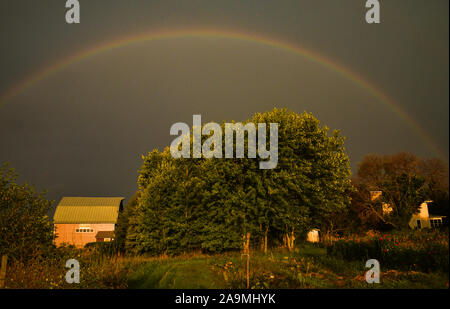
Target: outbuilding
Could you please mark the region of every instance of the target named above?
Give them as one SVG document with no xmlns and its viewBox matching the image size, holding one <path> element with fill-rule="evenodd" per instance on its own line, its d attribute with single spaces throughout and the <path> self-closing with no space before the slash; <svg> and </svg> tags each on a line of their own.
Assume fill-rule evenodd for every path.
<svg viewBox="0 0 450 309">
<path fill-rule="evenodd" d="M 310 230 L 307 235 L 307 241 L 310 242 L 315 243 L 319 242 L 320 229 L 315 228 L 311 230 Z"/>
<path fill-rule="evenodd" d="M 59 246 L 64 243 L 73 245 L 77 247 L 82 247 L 89 242 L 106 241 L 112 241 L 114 236 L 114 232 L 117 222 L 119 212 L 123 210 L 123 197 L 63 197 L 57 207 L 54 216 L 55 245 Z"/>
</svg>

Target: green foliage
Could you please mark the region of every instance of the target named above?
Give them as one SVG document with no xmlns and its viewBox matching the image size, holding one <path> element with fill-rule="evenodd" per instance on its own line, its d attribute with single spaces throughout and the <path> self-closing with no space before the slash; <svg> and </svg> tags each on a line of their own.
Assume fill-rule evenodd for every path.
<svg viewBox="0 0 450 309">
<path fill-rule="evenodd" d="M 39 255 L 29 258 L 26 262 L 17 260 L 8 261 L 7 273 L 5 287 L 15 289 L 92 289 L 127 288 L 127 282 L 129 274 L 139 265 L 143 263 L 143 259 L 137 258 L 132 259 L 126 258 L 120 258 L 116 256 L 99 252 L 98 248 L 105 246 L 105 248 L 112 243 L 100 243 L 103 245 L 90 245 L 86 248 L 80 249 L 73 246 L 61 246 L 56 248 L 50 248 Z M 80 283 L 74 283 L 70 284 L 66 282 L 65 275 L 68 270 L 65 266 L 68 259 L 75 259 L 79 261 L 80 265 Z"/>
<path fill-rule="evenodd" d="M 74 289 L 145 288 L 220 288 L 246 288 L 246 257 L 234 252 L 212 255 L 191 255 L 172 258 L 164 257 L 146 258 L 141 256 L 129 257 L 121 257 L 104 255 L 94 251 L 67 246 L 50 249 L 39 256 L 34 257 L 25 262 L 15 260 L 9 261 L 5 285 L 6 288 Z M 283 249 L 271 250 L 266 254 L 255 252 L 251 254 L 249 271 L 251 288 L 273 289 L 288 288 L 429 288 L 448 288 L 448 273 L 436 272 L 431 273 L 390 269 L 381 265 L 381 284 L 366 284 L 365 279 L 365 261 L 350 261 L 326 255 L 326 250 L 315 246 L 306 245 L 290 253 Z M 75 258 L 81 263 L 80 284 L 68 284 L 65 279 L 66 270 L 65 266 L 66 260 Z"/>
<path fill-rule="evenodd" d="M 412 175 L 410 176 L 403 172 L 401 175 L 396 177 L 391 181 L 387 182 L 383 187 L 386 191 L 385 196 L 386 200 L 390 202 L 390 204 L 394 205 L 391 223 L 397 227 L 407 227 L 412 214 L 418 213 L 420 204 L 427 198 L 423 188 L 425 182 L 424 178 L 416 175 Z"/>
<path fill-rule="evenodd" d="M 129 221 L 132 216 L 138 201 L 140 195 L 140 191 L 137 191 L 132 197 L 123 211 L 119 212 L 117 224 L 115 231 L 115 235 L 113 243 L 114 250 L 115 252 L 124 253 L 126 252 L 126 239 L 129 226 L 130 226 Z"/>
<path fill-rule="evenodd" d="M 448 272 L 449 268 L 449 257 L 448 234 L 436 232 L 420 231 L 414 231 L 410 233 L 394 234 L 388 234 L 367 239 L 359 239 L 357 238 L 337 241 L 332 245 L 326 248 L 328 255 L 347 260 L 354 260 L 365 261 L 373 258 L 378 260 L 382 267 L 407 270 L 435 271 Z"/>
<path fill-rule="evenodd" d="M 0 170 L 0 254 L 5 254 L 14 259 L 25 260 L 52 246 L 53 236 L 53 227 L 47 215 L 51 206 L 51 202 L 45 199 L 45 193 L 36 193 L 34 187 L 27 184 L 21 185 L 15 183 L 17 174 L 5 164 Z"/>
<path fill-rule="evenodd" d="M 261 123 L 279 123 L 278 166 L 271 170 L 259 170 L 259 159 L 173 159 L 168 148 L 161 152 L 155 150 L 144 157 L 138 180 L 140 195 L 137 199 L 137 204 L 128 220 L 126 248 L 135 253 L 174 254 L 201 249 L 208 252 L 218 252 L 242 248 L 243 235 L 250 233 L 253 246 L 262 245 L 265 238 L 272 244 L 281 243 L 286 235 L 294 235 L 299 239 L 312 227 L 318 227 L 326 231 L 334 222 L 338 214 L 346 212 L 350 200 L 346 192 L 351 189 L 349 161 L 343 147 L 344 139 L 337 130 L 329 136 L 327 127 L 321 127 L 319 121 L 310 114 L 305 113 L 301 115 L 282 109 L 275 109 L 269 112 L 256 114 L 246 122 Z"/>
<path fill-rule="evenodd" d="M 99 255 L 111 256 L 117 253 L 117 248 L 114 244 L 114 242 L 90 242 L 85 245 L 84 248 L 88 249 L 88 251 L 92 252 Z"/>
</svg>

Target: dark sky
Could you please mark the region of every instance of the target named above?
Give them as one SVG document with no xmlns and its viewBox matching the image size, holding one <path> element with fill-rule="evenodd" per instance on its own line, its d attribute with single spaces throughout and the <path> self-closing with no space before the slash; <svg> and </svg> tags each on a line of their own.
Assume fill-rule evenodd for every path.
<svg viewBox="0 0 450 309">
<path fill-rule="evenodd" d="M 268 45 L 227 38 L 189 38 L 185 37 L 142 42 L 107 51 L 74 63 L 52 74 L 5 102 L 0 102 L 0 162 L 10 162 L 24 180 L 35 184 L 40 189 L 48 189 L 50 199 L 58 200 L 63 196 L 131 196 L 136 189 L 137 172 L 141 163 L 141 156 L 155 148 L 162 149 L 173 140 L 168 131 L 173 123 L 183 121 L 192 125 L 192 114 L 201 114 L 204 121 L 246 120 L 255 112 L 263 112 L 276 107 L 287 107 L 297 112 L 309 111 L 331 129 L 340 129 L 347 138 L 346 147 L 354 170 L 366 153 L 390 153 L 405 151 L 426 157 L 434 157 L 438 155 L 405 121 L 370 93 L 343 75 L 305 57 Z M 449 0 L 414 0 L 381 1 L 381 23 L 369 25 L 365 21 L 365 0 L 219 1 L 81 0 L 81 24 L 69 25 L 65 22 L 65 0 L 1 0 L 0 7 L 0 97 L 32 74 L 78 52 L 121 37 L 160 30 L 211 29 L 244 33 L 255 33 L 314 51 L 363 77 L 366 81 L 380 89 L 422 127 L 448 160 L 449 102 Z"/>
</svg>

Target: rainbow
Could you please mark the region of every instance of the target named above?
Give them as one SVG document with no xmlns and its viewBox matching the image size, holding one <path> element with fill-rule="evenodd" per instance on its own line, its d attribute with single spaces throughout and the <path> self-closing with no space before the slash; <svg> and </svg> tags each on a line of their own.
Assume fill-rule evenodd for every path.
<svg viewBox="0 0 450 309">
<path fill-rule="evenodd" d="M 27 78 L 17 84 L 0 97 L 0 105 L 9 101 L 40 81 L 72 64 L 82 60 L 113 49 L 127 46 L 134 43 L 169 38 L 175 38 L 204 37 L 234 39 L 257 43 L 288 51 L 305 57 L 341 74 L 348 79 L 367 91 L 402 119 L 438 156 L 448 162 L 448 158 L 435 142 L 419 124 L 390 98 L 379 89 L 356 73 L 317 53 L 292 44 L 275 39 L 254 34 L 230 31 L 216 30 L 202 30 L 195 29 L 191 30 L 162 30 L 142 33 L 124 37 L 111 41 L 103 42 L 93 47 L 76 53 L 68 57 L 62 59 L 43 69 L 39 70 L 32 74 Z"/>
</svg>

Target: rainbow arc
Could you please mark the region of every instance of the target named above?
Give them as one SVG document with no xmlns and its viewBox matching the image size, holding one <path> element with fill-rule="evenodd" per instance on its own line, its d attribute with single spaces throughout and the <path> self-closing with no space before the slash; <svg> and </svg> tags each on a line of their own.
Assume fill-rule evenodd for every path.
<svg viewBox="0 0 450 309">
<path fill-rule="evenodd" d="M 32 86 L 70 65 L 87 58 L 115 49 L 128 46 L 135 43 L 170 38 L 199 38 L 203 37 L 231 39 L 247 41 L 270 46 L 303 56 L 328 68 L 339 73 L 359 86 L 367 91 L 404 121 L 438 156 L 448 162 L 448 158 L 426 131 L 403 109 L 374 85 L 370 83 L 361 76 L 345 67 L 313 51 L 285 42 L 276 39 L 249 33 L 237 32 L 218 30 L 202 30 L 195 29 L 191 30 L 164 30 L 142 33 L 135 35 L 122 37 L 111 41 L 103 42 L 93 47 L 78 52 L 68 57 L 62 59 L 36 72 L 17 84 L 0 97 L 0 105 L 9 101 Z"/>
</svg>

